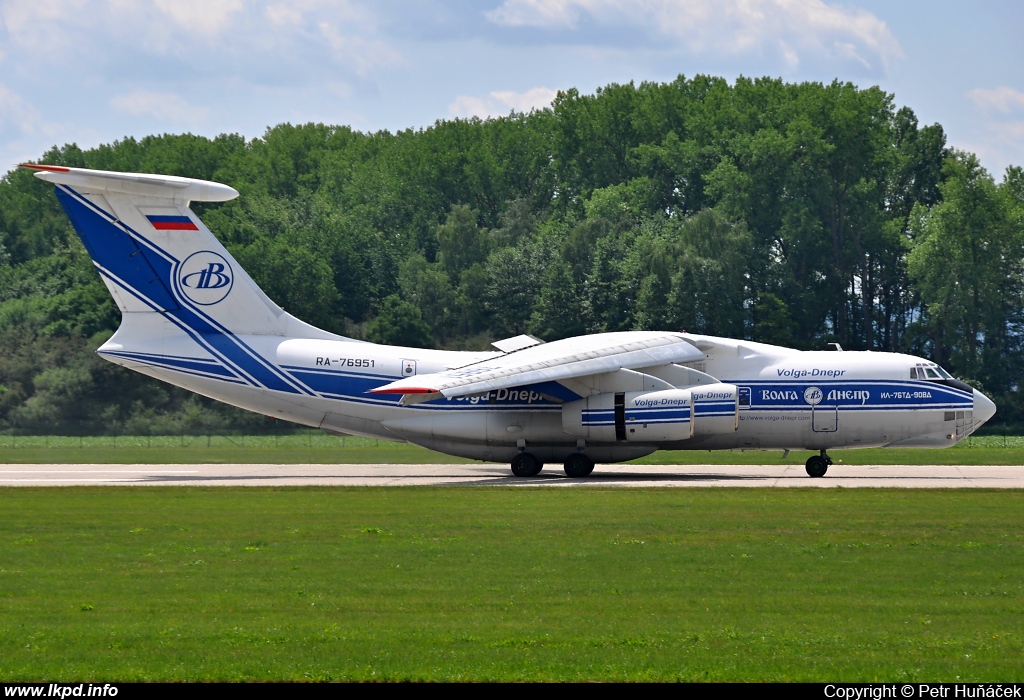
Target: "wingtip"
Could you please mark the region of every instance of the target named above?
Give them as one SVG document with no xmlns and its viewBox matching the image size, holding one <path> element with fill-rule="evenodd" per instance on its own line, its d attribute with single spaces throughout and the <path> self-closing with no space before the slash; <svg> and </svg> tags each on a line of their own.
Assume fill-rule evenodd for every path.
<svg viewBox="0 0 1024 700">
<path fill-rule="evenodd" d="M 417 387 L 397 387 L 393 388 L 385 386 L 380 388 L 372 389 L 367 393 L 376 394 L 440 394 L 440 392 L 434 389 Z"/>
<path fill-rule="evenodd" d="M 62 172 L 70 172 L 70 168 L 61 166 L 29 163 L 22 163 L 17 167 L 39 171 Z"/>
</svg>

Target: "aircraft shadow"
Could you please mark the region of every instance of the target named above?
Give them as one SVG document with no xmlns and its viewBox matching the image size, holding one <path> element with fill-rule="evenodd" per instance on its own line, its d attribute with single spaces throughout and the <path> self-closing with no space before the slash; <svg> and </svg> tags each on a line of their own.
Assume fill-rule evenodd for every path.
<svg viewBox="0 0 1024 700">
<path fill-rule="evenodd" d="M 435 474 L 374 475 L 360 474 L 305 474 L 254 475 L 154 475 L 140 479 L 135 483 L 162 484 L 202 483 L 216 484 L 241 481 L 271 484 L 297 479 L 342 484 L 349 482 L 382 481 L 407 483 L 411 485 L 430 482 L 437 485 L 507 485 L 520 486 L 543 485 L 614 485 L 618 484 L 680 482 L 687 483 L 773 481 L 781 476 L 770 476 L 720 473 L 711 474 L 617 473 L 593 475 L 582 479 L 574 479 L 561 474 L 543 474 L 528 478 L 482 474 L 439 475 Z M 871 480 L 880 480 L 884 477 L 861 477 Z"/>
</svg>

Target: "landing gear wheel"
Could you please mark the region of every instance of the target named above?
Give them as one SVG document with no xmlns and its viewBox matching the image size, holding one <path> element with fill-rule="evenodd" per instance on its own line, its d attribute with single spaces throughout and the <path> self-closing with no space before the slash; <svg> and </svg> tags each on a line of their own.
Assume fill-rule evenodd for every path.
<svg viewBox="0 0 1024 700">
<path fill-rule="evenodd" d="M 806 461 L 805 468 L 808 475 L 813 478 L 823 477 L 826 473 L 830 462 L 825 457 L 819 456 L 812 456 Z"/>
<path fill-rule="evenodd" d="M 573 453 L 565 460 L 564 467 L 566 475 L 572 478 L 582 478 L 590 475 L 594 468 L 595 464 L 589 457 L 581 453 Z"/>
<path fill-rule="evenodd" d="M 518 477 L 533 477 L 540 473 L 544 465 L 533 455 L 525 452 L 520 452 L 514 457 L 511 463 L 511 469 L 513 474 Z"/>
</svg>

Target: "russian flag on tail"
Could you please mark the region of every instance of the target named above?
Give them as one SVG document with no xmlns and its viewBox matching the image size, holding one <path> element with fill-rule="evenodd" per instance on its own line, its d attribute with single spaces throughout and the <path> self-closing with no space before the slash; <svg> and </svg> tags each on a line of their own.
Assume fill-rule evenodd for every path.
<svg viewBox="0 0 1024 700">
<path fill-rule="evenodd" d="M 156 230 L 198 231 L 199 230 L 195 223 L 187 216 L 169 215 L 147 215 L 146 217 Z"/>
</svg>

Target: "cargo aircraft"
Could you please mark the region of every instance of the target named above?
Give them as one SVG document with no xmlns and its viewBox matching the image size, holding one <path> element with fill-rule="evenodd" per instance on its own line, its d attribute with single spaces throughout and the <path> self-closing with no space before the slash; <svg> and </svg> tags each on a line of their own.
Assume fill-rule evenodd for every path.
<svg viewBox="0 0 1024 700">
<path fill-rule="evenodd" d="M 776 449 L 816 451 L 805 463 L 810 477 L 823 477 L 831 463 L 827 450 L 840 448 L 952 446 L 970 434 L 995 413 L 994 403 L 929 360 L 904 354 L 844 351 L 801 351 L 760 343 L 672 331 L 609 332 L 546 342 L 524 335 L 494 342 L 494 352 L 459 352 L 379 345 L 335 335 L 296 319 L 267 297 L 190 209 L 190 202 L 223 202 L 239 196 L 233 188 L 217 183 L 164 175 L 122 173 L 32 164 L 36 176 L 53 184 L 58 198 L 123 315 L 118 331 L 96 351 L 109 361 L 219 401 L 329 432 L 411 442 L 444 453 L 480 460 L 509 462 L 516 477 L 535 477 L 545 464 L 560 463 L 569 477 L 588 477 L 596 464 L 627 461 L 660 450 Z"/>
</svg>

